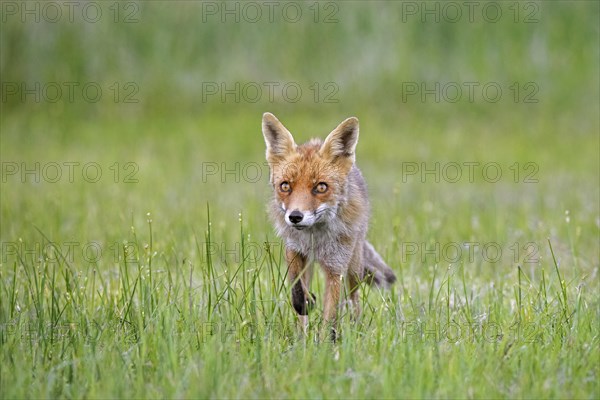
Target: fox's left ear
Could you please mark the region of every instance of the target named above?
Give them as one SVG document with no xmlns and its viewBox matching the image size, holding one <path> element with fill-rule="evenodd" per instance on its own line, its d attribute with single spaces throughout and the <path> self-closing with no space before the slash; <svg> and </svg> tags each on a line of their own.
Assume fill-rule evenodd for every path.
<svg viewBox="0 0 600 400">
<path fill-rule="evenodd" d="M 355 161 L 355 151 L 359 136 L 359 120 L 355 117 L 350 117 L 345 120 L 336 127 L 326 138 L 319 151 L 320 155 L 333 159 L 343 159 L 353 164 Z"/>
</svg>

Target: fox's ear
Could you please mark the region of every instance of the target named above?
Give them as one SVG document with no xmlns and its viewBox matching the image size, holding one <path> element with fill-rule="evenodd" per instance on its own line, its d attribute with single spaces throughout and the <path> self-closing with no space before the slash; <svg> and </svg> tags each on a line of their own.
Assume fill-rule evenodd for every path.
<svg viewBox="0 0 600 400">
<path fill-rule="evenodd" d="M 273 114 L 267 112 L 263 114 L 262 125 L 262 130 L 266 145 L 266 157 L 268 161 L 272 161 L 278 159 L 295 150 L 296 146 L 292 135 Z"/>
<path fill-rule="evenodd" d="M 357 117 L 350 117 L 345 120 L 336 127 L 327 137 L 321 147 L 319 153 L 324 156 L 332 159 L 341 158 L 354 163 L 355 159 L 355 151 L 359 135 L 359 123 Z"/>
</svg>

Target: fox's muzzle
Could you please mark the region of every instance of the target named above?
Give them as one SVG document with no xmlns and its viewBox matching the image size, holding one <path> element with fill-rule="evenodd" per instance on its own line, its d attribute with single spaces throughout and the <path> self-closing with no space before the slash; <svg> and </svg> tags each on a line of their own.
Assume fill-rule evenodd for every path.
<svg viewBox="0 0 600 400">
<path fill-rule="evenodd" d="M 284 218 L 287 225 L 299 230 L 301 230 L 312 226 L 318 219 L 315 212 L 309 211 L 302 211 L 298 209 L 290 210 L 289 209 L 285 212 L 285 216 Z"/>
<path fill-rule="evenodd" d="M 313 224 L 312 223 L 311 218 L 305 218 L 306 213 L 302 212 L 298 210 L 294 210 L 290 212 L 286 212 L 285 220 L 287 224 L 299 230 L 301 230 Z"/>
<path fill-rule="evenodd" d="M 288 218 L 291 223 L 296 224 L 300 223 L 303 220 L 304 214 L 296 209 L 289 214 Z"/>
<path fill-rule="evenodd" d="M 310 227 L 323 220 L 324 216 L 328 210 L 327 205 L 323 204 L 316 210 L 301 210 L 297 208 L 292 210 L 283 208 L 285 214 L 284 219 L 287 225 L 299 230 Z"/>
</svg>

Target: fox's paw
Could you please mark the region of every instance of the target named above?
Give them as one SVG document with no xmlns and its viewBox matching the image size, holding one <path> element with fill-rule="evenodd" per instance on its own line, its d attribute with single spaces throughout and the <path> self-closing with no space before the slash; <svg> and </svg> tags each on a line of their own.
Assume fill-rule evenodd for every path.
<svg viewBox="0 0 600 400">
<path fill-rule="evenodd" d="M 293 287 L 292 294 L 292 304 L 297 314 L 302 315 L 308 315 L 308 312 L 313 309 L 316 303 L 316 296 L 312 293 L 308 292 L 310 293 L 306 299 L 304 293 L 300 284 L 298 283 Z"/>
</svg>

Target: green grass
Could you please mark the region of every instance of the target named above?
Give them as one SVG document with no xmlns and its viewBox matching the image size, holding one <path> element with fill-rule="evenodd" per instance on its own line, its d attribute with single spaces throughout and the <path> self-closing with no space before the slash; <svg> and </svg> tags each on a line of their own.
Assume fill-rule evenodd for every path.
<svg viewBox="0 0 600 400">
<path fill-rule="evenodd" d="M 118 140 L 104 140 L 95 147 L 69 143 L 60 152 L 84 155 L 107 170 L 114 160 L 139 163 L 138 183 L 113 183 L 112 178 L 94 184 L 83 181 L 33 184 L 12 181 L 2 193 L 3 247 L 1 299 L 2 397 L 348 397 L 594 397 L 598 392 L 597 208 L 593 205 L 594 184 L 573 186 L 594 174 L 592 167 L 566 171 L 541 158 L 537 183 L 514 183 L 511 178 L 492 184 L 486 182 L 438 183 L 410 179 L 404 184 L 377 154 L 389 146 L 382 140 L 373 140 L 365 127 L 358 157 L 370 185 L 373 209 L 370 237 L 400 277 L 390 293 L 364 287 L 362 321 L 353 325 L 343 313 L 341 341 L 335 345 L 316 341 L 321 310 L 312 313 L 310 337 L 302 340 L 298 334 L 286 284 L 282 248 L 265 217 L 264 201 L 270 195 L 265 175 L 259 183 L 221 181 L 211 175 L 205 184 L 198 171 L 203 161 L 220 159 L 176 155 L 191 152 L 195 128 L 183 123 L 178 138 L 150 139 L 121 158 L 104 156 Z M 451 153 L 451 140 L 430 135 L 405 140 L 416 148 L 429 139 L 438 143 L 431 158 L 486 162 L 482 156 L 463 158 Z M 257 126 L 254 137 L 247 139 L 251 162 L 260 163 L 264 146 Z M 497 160 L 507 172 L 510 149 L 497 149 Z M 85 127 L 79 133 L 93 141 L 99 130 L 115 127 Z M 459 258 L 454 251 L 465 242 L 477 243 L 471 253 L 463 247 Z M 315 291 L 321 300 L 324 282 L 317 274 Z M 415 160 L 408 149 L 401 151 L 401 159 Z M 499 260 L 493 252 L 499 247 L 503 255 Z M 25 151 L 41 151 L 36 145 Z"/>
<path fill-rule="evenodd" d="M 491 398 L 599 398 L 599 234 L 600 224 L 598 86 L 598 3 L 540 3 L 540 22 L 526 26 L 503 19 L 499 24 L 397 23 L 401 3 L 380 3 L 378 9 L 359 2 L 340 3 L 339 23 L 201 24 L 200 3 L 186 2 L 184 11 L 161 2 L 142 3 L 140 24 L 22 24 L 13 18 L 1 26 L 2 82 L 97 81 L 106 89 L 111 81 L 138 83 L 140 103 L 116 103 L 106 96 L 98 104 L 60 101 L 56 103 L 9 100 L 2 103 L 0 158 L 3 166 L 0 196 L 0 398 Z M 362 286 L 363 317 L 354 323 L 342 309 L 340 342 L 319 341 L 324 279 L 317 270 L 313 286 L 317 299 L 307 338 L 300 335 L 291 303 L 282 246 L 267 219 L 265 204 L 270 195 L 260 122 L 263 111 L 273 111 L 300 141 L 327 134 L 343 118 L 356 114 L 362 126 L 356 157 L 368 183 L 372 209 L 369 238 L 399 277 L 391 292 Z M 240 102 L 200 101 L 201 81 L 260 82 L 286 82 L 337 82 L 339 103 L 270 101 Z M 402 101 L 402 82 L 499 82 L 506 91 L 511 82 L 537 82 L 539 103 L 514 102 L 505 96 L 499 103 Z M 484 166 L 499 167 L 503 175 L 492 183 L 492 168 L 483 176 Z M 449 178 L 454 164 L 463 169 L 455 184 Z M 53 181 L 52 162 L 61 167 L 61 178 Z M 21 171 L 37 164 L 41 167 L 23 178 Z M 437 167 L 439 179 L 420 171 Z M 469 179 L 467 165 L 473 165 L 473 179 Z M 278 52 L 280 40 L 289 45 Z"/>
</svg>

